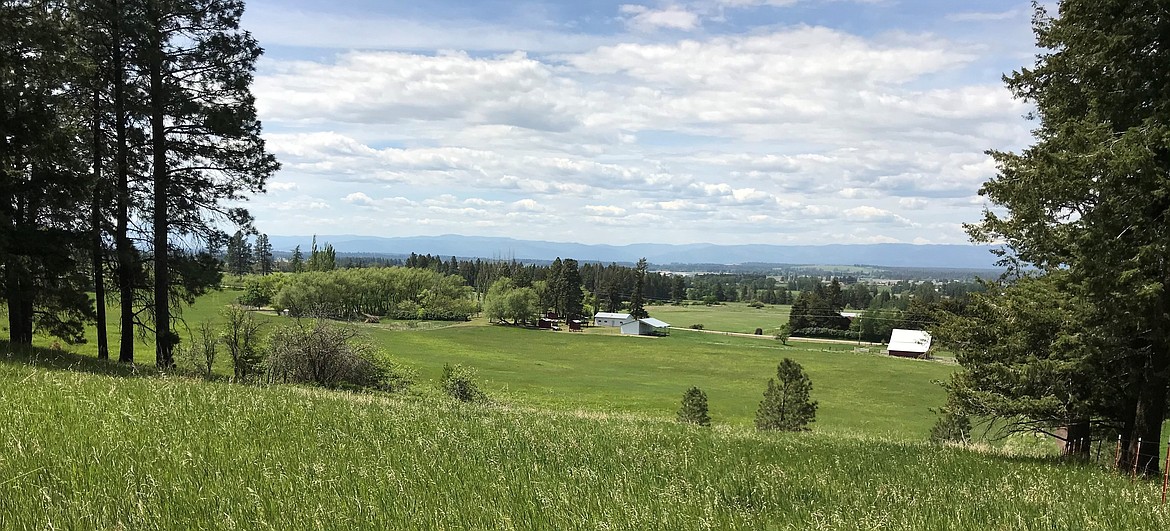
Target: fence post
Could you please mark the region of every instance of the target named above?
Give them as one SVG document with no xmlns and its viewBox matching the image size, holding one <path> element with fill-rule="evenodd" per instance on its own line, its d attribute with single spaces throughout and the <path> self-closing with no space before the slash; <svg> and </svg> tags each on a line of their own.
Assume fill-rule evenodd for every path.
<svg viewBox="0 0 1170 531">
<path fill-rule="evenodd" d="M 1140 452 L 1142 444 L 1142 438 L 1139 437 L 1137 443 L 1132 469 L 1131 479 L 1136 479 L 1136 475 L 1140 458 Z"/>
<path fill-rule="evenodd" d="M 1162 504 L 1165 505 L 1167 496 L 1167 491 L 1168 481 L 1170 481 L 1170 441 L 1169 439 L 1167 448 L 1166 457 L 1163 469 L 1164 471 L 1164 477 L 1162 495 Z"/>
</svg>

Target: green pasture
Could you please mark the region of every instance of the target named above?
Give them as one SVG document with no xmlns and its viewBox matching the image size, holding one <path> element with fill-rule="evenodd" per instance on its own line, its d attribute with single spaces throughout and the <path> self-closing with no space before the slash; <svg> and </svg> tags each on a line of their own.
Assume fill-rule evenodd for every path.
<svg viewBox="0 0 1170 531">
<path fill-rule="evenodd" d="M 586 333 L 558 332 L 487 325 L 454 327 L 423 332 L 386 332 L 371 329 L 368 337 L 392 357 L 418 369 L 425 378 L 437 379 L 444 363 L 459 363 L 476 367 L 488 393 L 513 402 L 543 407 L 629 413 L 666 419 L 674 417 L 684 391 L 693 384 L 707 392 L 714 422 L 750 426 L 766 385 L 781 359 L 788 356 L 802 364 L 814 382 L 813 397 L 821 403 L 814 430 L 835 433 L 857 433 L 907 439 L 924 440 L 935 417 L 928 409 L 942 405 L 946 395 L 934 381 L 948 378 L 953 366 L 855 352 L 852 345 L 795 344 L 786 347 L 777 341 L 677 331 L 670 336 L 656 338 L 607 334 L 597 328 Z"/>
<path fill-rule="evenodd" d="M 175 377 L 97 376 L 86 371 L 50 369 L 0 361 L 0 445 L 0 529 L 671 529 L 1126 529 L 1164 529 L 1170 526 L 1170 512 L 1158 505 L 1159 485 L 1112 474 L 1093 467 L 982 453 L 956 448 L 827 433 L 762 434 L 744 426 L 690 427 L 657 418 L 459 404 L 439 396 L 380 396 L 282 386 L 263 388 Z"/>
<path fill-rule="evenodd" d="M 706 330 L 712 330 L 753 334 L 757 328 L 762 328 L 764 335 L 773 336 L 780 326 L 788 322 L 791 305 L 767 305 L 762 308 L 754 308 L 745 303 L 729 302 L 714 306 L 698 305 L 690 306 L 658 305 L 646 307 L 651 316 L 669 323 L 674 327 L 687 328 L 695 324 L 702 324 Z"/>
</svg>

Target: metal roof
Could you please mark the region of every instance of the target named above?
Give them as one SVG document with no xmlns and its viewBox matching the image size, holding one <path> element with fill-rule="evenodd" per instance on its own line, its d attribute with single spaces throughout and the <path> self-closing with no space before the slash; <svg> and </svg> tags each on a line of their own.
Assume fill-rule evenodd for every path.
<svg viewBox="0 0 1170 531">
<path fill-rule="evenodd" d="M 641 322 L 645 323 L 656 328 L 668 328 L 672 325 L 663 321 L 653 318 L 647 318 L 641 319 Z"/>
<path fill-rule="evenodd" d="M 889 351 L 893 351 L 925 353 L 929 350 L 931 344 L 932 338 L 930 334 L 924 331 L 916 330 L 894 329 L 887 349 Z"/>
<path fill-rule="evenodd" d="M 622 320 L 628 319 L 631 317 L 629 313 L 619 313 L 603 312 L 599 312 L 595 314 L 595 318 L 624 319 Z"/>
</svg>

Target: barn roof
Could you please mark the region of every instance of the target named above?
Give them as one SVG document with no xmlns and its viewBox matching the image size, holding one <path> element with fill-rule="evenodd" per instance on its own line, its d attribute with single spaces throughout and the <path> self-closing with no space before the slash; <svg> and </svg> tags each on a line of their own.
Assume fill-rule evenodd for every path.
<svg viewBox="0 0 1170 531">
<path fill-rule="evenodd" d="M 628 313 L 619 313 L 603 312 L 599 312 L 595 314 L 595 318 L 624 319 L 628 319 L 632 316 Z"/>
<path fill-rule="evenodd" d="M 887 350 L 892 351 L 925 353 L 929 350 L 932 340 L 931 336 L 928 332 L 917 330 L 893 329 L 891 337 Z"/>
</svg>

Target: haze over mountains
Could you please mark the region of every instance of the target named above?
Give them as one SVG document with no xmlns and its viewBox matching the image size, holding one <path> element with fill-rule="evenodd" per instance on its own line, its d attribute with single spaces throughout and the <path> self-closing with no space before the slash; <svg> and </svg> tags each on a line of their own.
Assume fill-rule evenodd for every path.
<svg viewBox="0 0 1170 531">
<path fill-rule="evenodd" d="M 448 256 L 530 260 L 551 260 L 556 257 L 568 257 L 586 261 L 617 262 L 633 262 L 644 256 L 651 264 L 731 264 L 754 263 L 842 265 L 982 269 L 995 268 L 996 258 L 990 251 L 993 247 L 974 245 L 846 244 L 816 245 L 720 245 L 705 243 L 676 245 L 666 244 L 596 245 L 573 243 L 523 240 L 509 238 L 451 235 L 403 237 L 380 237 L 345 235 L 318 235 L 317 240 L 319 247 L 330 242 L 338 253 L 405 255 L 412 253 Z M 290 251 L 298 245 L 307 255 L 312 241 L 312 236 L 269 236 L 275 251 Z"/>
</svg>

